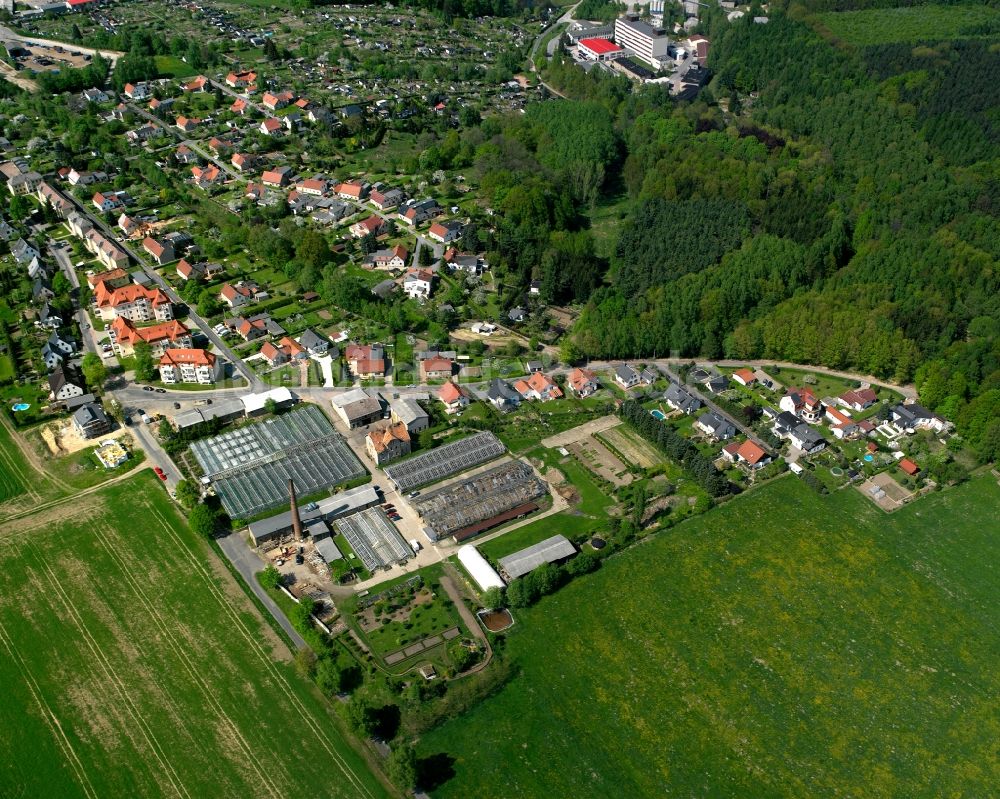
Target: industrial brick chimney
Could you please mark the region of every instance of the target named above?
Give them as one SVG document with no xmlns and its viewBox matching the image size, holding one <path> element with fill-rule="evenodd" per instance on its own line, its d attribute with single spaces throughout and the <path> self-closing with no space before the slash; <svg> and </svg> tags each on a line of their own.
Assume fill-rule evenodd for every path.
<svg viewBox="0 0 1000 799">
<path fill-rule="evenodd" d="M 290 499 L 290 509 L 292 517 L 292 524 L 295 541 L 299 543 L 302 541 L 302 524 L 299 514 L 295 489 L 293 480 L 289 479 L 288 484 Z"/>
</svg>

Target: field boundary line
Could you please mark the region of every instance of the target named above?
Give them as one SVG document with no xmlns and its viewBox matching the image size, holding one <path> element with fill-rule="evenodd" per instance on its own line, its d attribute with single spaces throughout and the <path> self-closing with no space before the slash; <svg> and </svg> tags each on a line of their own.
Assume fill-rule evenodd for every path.
<svg viewBox="0 0 1000 799">
<path fill-rule="evenodd" d="M 40 686 L 14 645 L 4 625 L 0 621 L 0 639 L 24 678 L 33 698 L 42 712 L 43 720 L 52 732 L 57 744 L 67 755 L 68 761 L 86 795 L 92 799 L 100 799 L 91 782 L 77 754 L 59 720 L 45 699 Z"/>
<path fill-rule="evenodd" d="M 262 782 L 274 796 L 280 798 L 283 794 L 260 767 L 252 749 L 238 728 L 226 712 L 204 679 L 196 670 L 187 654 L 179 644 L 146 594 L 137 580 L 130 572 L 123 556 L 113 550 L 105 534 L 109 532 L 108 527 L 94 526 L 94 532 L 99 542 L 123 573 L 127 582 L 153 619 L 171 648 L 180 658 L 194 683 L 200 687 L 206 698 L 218 714 L 221 720 L 228 726 Z"/>
<path fill-rule="evenodd" d="M 28 463 L 32 468 L 59 488 L 68 492 L 72 492 L 72 487 L 59 478 L 50 474 L 36 462 L 36 453 L 29 451 L 27 442 L 22 439 L 14 428 L 10 424 L 4 415 L 0 415 L 0 423 L 3 424 L 15 445 L 22 454 L 26 463 Z"/>
<path fill-rule="evenodd" d="M 121 697 L 126 710 L 132 717 L 177 794 L 191 799 L 190 795 L 184 787 L 172 765 L 166 760 L 164 747 L 158 742 L 145 719 L 138 710 L 123 683 L 111 667 L 106 655 L 93 637 L 49 566 L 36 557 L 47 576 L 53 590 L 62 603 L 74 625 L 78 628 L 91 651 L 101 667 L 110 683 L 114 685 Z"/>
<path fill-rule="evenodd" d="M 219 604 L 232 619 L 243 636 L 250 644 L 274 679 L 285 686 L 288 699 L 295 706 L 303 720 L 316 736 L 322 746 L 352 784 L 359 795 L 374 799 L 372 794 L 340 753 L 332 749 L 315 719 L 295 693 L 285 676 L 277 668 L 259 640 L 252 634 L 241 617 L 231 606 L 211 575 L 158 510 L 147 504 L 152 515 L 187 556 L 196 570 L 200 574 Z"/>
</svg>

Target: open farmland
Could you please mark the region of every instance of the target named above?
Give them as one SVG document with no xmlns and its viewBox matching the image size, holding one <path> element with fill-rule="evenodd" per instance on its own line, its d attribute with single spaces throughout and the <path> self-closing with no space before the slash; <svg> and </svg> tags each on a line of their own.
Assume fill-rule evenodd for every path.
<svg viewBox="0 0 1000 799">
<path fill-rule="evenodd" d="M 853 45 L 864 46 L 903 42 L 936 41 L 996 34 L 985 34 L 980 31 L 983 26 L 996 26 L 1000 20 L 1000 10 L 981 4 L 957 5 L 936 5 L 926 4 L 912 7 L 880 8 L 819 14 L 816 19 L 835 36 Z"/>
<path fill-rule="evenodd" d="M 822 498 L 789 476 L 607 561 L 602 570 L 574 582 L 520 615 L 506 648 L 523 672 L 498 694 L 422 739 L 422 755 L 446 751 L 456 756 L 454 779 L 435 791 L 435 797 L 779 796 L 987 796 L 1000 781 L 995 741 L 1000 731 L 1000 675 L 994 666 L 1000 633 L 996 564 L 1000 555 L 1000 530 L 983 523 L 1000 505 L 997 480 L 987 475 L 886 516 L 853 490 Z"/>
<path fill-rule="evenodd" d="M 228 573 L 208 565 L 215 562 L 206 545 L 189 532 L 148 470 L 142 474 L 4 525 L 0 538 L 0 676 L 6 696 L 0 707 L 0 783 L 10 795 L 74 797 L 122 796 L 381 797 L 386 793 L 347 742 L 325 704 L 290 666 L 287 650 L 267 627 Z"/>
<path fill-rule="evenodd" d="M 28 482 L 28 475 L 25 471 L 19 451 L 5 425 L 0 425 L 0 503 L 4 503 L 24 493 Z"/>
</svg>

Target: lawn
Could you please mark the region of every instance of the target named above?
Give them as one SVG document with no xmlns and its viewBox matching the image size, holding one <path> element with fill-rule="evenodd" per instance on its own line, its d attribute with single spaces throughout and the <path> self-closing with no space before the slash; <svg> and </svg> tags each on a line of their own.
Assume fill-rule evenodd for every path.
<svg viewBox="0 0 1000 799">
<path fill-rule="evenodd" d="M 157 71 L 160 77 L 173 78 L 177 79 L 190 77 L 196 75 L 197 71 L 179 58 L 172 56 L 160 56 L 154 56 Z"/>
<path fill-rule="evenodd" d="M 986 474 L 956 489 L 933 495 L 887 517 L 852 489 L 822 498 L 789 475 L 618 556 L 593 575 L 578 579 L 532 609 L 521 611 L 505 647 L 521 673 L 494 696 L 421 739 L 421 756 L 446 752 L 455 757 L 454 778 L 433 793 L 437 799 L 452 797 L 765 796 L 772 797 L 988 795 L 1000 779 L 994 741 L 1000 732 L 1000 673 L 995 668 L 1000 632 L 995 565 L 1000 554 L 1000 533 L 982 520 L 994 515 L 1000 499 L 996 479 Z"/>
<path fill-rule="evenodd" d="M 975 26 L 998 21 L 1000 17 L 1000 10 L 983 4 L 961 5 L 941 5 L 924 4 L 910 7 L 885 8 L 817 14 L 816 19 L 837 38 L 857 46 L 866 46 L 902 42 L 933 41 L 972 37 L 970 30 Z"/>
<path fill-rule="evenodd" d="M 286 650 L 205 544 L 193 536 L 149 471 L 135 477 L 4 525 L 0 565 L 0 675 L 6 698 L 0 705 L 0 783 L 26 795 L 70 797 L 123 796 L 300 796 L 379 797 L 387 795 L 346 739 L 328 704 L 292 669 Z"/>
</svg>

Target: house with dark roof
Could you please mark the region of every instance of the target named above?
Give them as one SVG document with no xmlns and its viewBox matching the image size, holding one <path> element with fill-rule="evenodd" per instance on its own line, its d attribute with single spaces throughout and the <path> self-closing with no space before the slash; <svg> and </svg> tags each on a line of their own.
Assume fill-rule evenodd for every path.
<svg viewBox="0 0 1000 799">
<path fill-rule="evenodd" d="M 60 367 L 55 369 L 47 378 L 53 400 L 63 400 L 82 395 L 84 391 L 84 383 L 76 374 L 67 368 Z"/>
<path fill-rule="evenodd" d="M 639 385 L 641 379 L 639 373 L 631 366 L 627 364 L 621 364 L 614 368 L 614 378 L 616 383 L 622 388 L 627 390 Z"/>
<path fill-rule="evenodd" d="M 299 343 L 312 354 L 317 355 L 322 355 L 327 354 L 331 346 L 330 340 L 318 334 L 311 329 L 307 329 L 299 336 Z"/>
<path fill-rule="evenodd" d="M 512 410 L 518 408 L 521 402 L 521 395 L 509 384 L 505 381 L 499 378 L 495 378 L 491 382 L 487 392 L 487 399 L 497 408 L 503 410 Z"/>
<path fill-rule="evenodd" d="M 663 396 L 664 401 L 672 408 L 680 411 L 687 415 L 691 415 L 700 409 L 702 405 L 701 401 L 683 387 L 672 381 Z"/>
<path fill-rule="evenodd" d="M 104 434 L 111 431 L 111 422 L 101 406 L 95 403 L 87 403 L 76 409 L 72 416 L 72 423 L 74 428 L 83 439 L 90 439 Z"/>
<path fill-rule="evenodd" d="M 891 408 L 891 424 L 900 433 L 910 433 L 920 430 L 927 429 L 939 433 L 947 429 L 949 422 L 915 402 L 910 404 L 899 404 Z"/>
<path fill-rule="evenodd" d="M 700 416 L 693 426 L 706 435 L 715 440 L 727 440 L 736 434 L 736 429 L 734 425 L 719 414 L 713 411 L 708 411 Z"/>
</svg>

